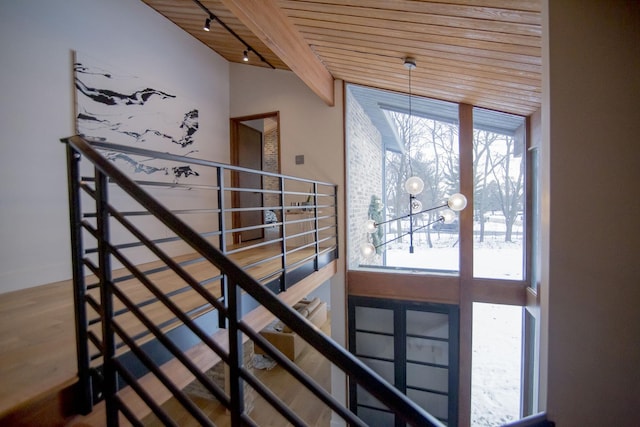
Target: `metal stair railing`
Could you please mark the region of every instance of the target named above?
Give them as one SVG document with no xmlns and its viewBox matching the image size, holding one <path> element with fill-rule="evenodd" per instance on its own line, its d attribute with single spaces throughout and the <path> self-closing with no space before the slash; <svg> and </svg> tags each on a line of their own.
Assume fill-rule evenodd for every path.
<svg viewBox="0 0 640 427">
<path fill-rule="evenodd" d="M 172 377 L 176 372 L 166 370 L 151 354 L 143 337 L 153 337 L 173 361 L 180 361 L 184 369 L 230 411 L 231 425 L 257 425 L 244 406 L 244 389 L 247 384 L 293 425 L 306 425 L 305 421 L 289 408 L 248 369 L 243 358 L 243 341 L 248 338 L 260 347 L 320 400 L 350 425 L 366 425 L 259 334 L 245 316 L 247 296 L 281 320 L 338 368 L 408 424 L 419 426 L 438 426 L 442 424 L 384 380 L 350 353 L 323 334 L 290 307 L 282 302 L 269 286 L 269 277 L 258 280 L 226 255 L 225 235 L 239 230 L 225 229 L 226 215 L 234 209 L 226 209 L 224 172 L 235 168 L 226 165 L 187 159 L 216 169 L 218 198 L 213 212 L 218 214 L 219 231 L 206 233 L 198 232 L 147 192 L 97 150 L 118 148 L 134 154 L 148 156 L 152 152 L 105 144 L 90 143 L 78 136 L 62 139 L 67 145 L 75 302 L 77 311 L 78 363 L 85 412 L 89 412 L 96 401 L 105 400 L 107 426 L 117 426 L 122 418 L 135 425 L 143 425 L 130 398 L 123 398 L 125 392 L 133 392 L 165 426 L 176 424 L 153 396 L 155 390 L 146 387 L 139 371 L 141 367 L 166 389 L 200 425 L 214 425 Z M 318 188 L 328 184 L 311 182 L 311 202 L 301 209 L 312 209 L 313 242 L 303 243 L 289 252 L 287 244 L 284 185 L 279 189 L 283 234 L 276 241 L 282 247 L 282 276 L 277 282 L 279 291 L 288 289 L 287 269 L 300 270 L 303 264 L 310 261 L 316 271 L 321 266 L 323 255 L 337 256 L 337 203 L 335 187 L 329 196 L 334 202 L 325 204 L 318 202 L 324 196 Z M 229 392 L 210 379 L 195 359 L 189 356 L 189 347 L 203 346 L 228 366 Z M 143 230 L 145 223 L 135 224 L 132 219 L 142 215 L 155 219 L 174 234 L 176 238 L 157 238 L 147 236 Z M 144 248 L 154 255 L 156 261 L 150 269 L 140 268 L 125 252 L 132 247 Z M 198 256 L 179 261 L 163 247 L 168 241 L 181 243 Z M 118 210 L 113 204 L 110 185 L 114 187 L 117 199 L 130 198 L 142 209 L 135 211 Z M 188 270 L 193 262 L 203 262 L 218 274 L 198 280 Z M 287 263 L 287 255 L 302 248 L 313 247 L 315 256 Z M 167 292 L 154 276 L 171 273 L 174 281 L 185 283 Z M 173 316 L 171 321 L 154 322 L 153 304 L 161 304 L 162 309 Z M 80 159 L 87 159 L 95 171 L 94 177 L 80 177 Z M 81 192 L 91 200 L 95 200 L 96 213 L 83 214 Z M 203 302 L 185 311 L 183 296 L 189 291 Z M 124 229 L 137 243 L 114 241 L 113 234 L 121 234 Z M 173 335 L 177 325 L 186 329 L 190 338 L 185 342 Z M 216 312 L 221 322 L 213 326 L 203 313 Z M 93 238 L 96 242 L 96 250 L 84 250 L 84 241 Z M 179 157 L 155 152 L 158 158 L 175 160 Z M 220 249 L 208 240 L 211 235 L 219 237 Z M 323 224 L 323 216 L 329 217 L 336 225 Z M 132 290 L 125 285 L 131 280 L 137 286 Z M 98 350 L 98 356 L 92 356 L 89 346 Z M 85 268 L 96 277 L 88 279 Z M 124 326 L 134 319 L 136 327 Z M 147 294 L 136 302 L 139 293 Z M 332 212 L 324 216 L 322 208 Z M 133 357 L 137 364 L 128 363 Z"/>
</svg>

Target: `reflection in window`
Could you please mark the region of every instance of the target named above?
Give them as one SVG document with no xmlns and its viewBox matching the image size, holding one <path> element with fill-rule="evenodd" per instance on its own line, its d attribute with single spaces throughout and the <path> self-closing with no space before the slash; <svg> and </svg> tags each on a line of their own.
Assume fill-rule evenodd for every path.
<svg viewBox="0 0 640 427">
<path fill-rule="evenodd" d="M 525 121 L 523 117 L 474 108 L 474 138 L 473 142 L 474 184 L 474 277 L 522 280 L 523 276 L 524 251 L 525 171 L 526 162 L 525 149 Z"/>
</svg>

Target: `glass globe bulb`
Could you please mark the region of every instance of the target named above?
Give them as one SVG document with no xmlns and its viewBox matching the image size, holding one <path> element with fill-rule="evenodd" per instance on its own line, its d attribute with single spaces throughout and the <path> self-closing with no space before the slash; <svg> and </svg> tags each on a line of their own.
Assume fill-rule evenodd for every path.
<svg viewBox="0 0 640 427">
<path fill-rule="evenodd" d="M 365 243 L 363 243 L 360 248 L 360 251 L 363 257 L 368 258 L 375 254 L 376 250 L 373 244 L 369 242 Z"/>
<path fill-rule="evenodd" d="M 445 209 L 441 214 L 441 218 L 443 218 L 443 222 L 447 224 L 451 224 L 455 220 L 456 216 L 455 212 L 449 209 Z"/>
<path fill-rule="evenodd" d="M 415 195 L 419 194 L 423 191 L 424 187 L 424 183 L 422 179 L 416 176 L 415 176 L 408 178 L 405 183 L 405 188 L 408 193 L 415 196 Z"/>
<path fill-rule="evenodd" d="M 419 212 L 422 211 L 422 202 L 416 199 L 412 199 L 411 204 L 411 213 L 414 214 Z"/>
<path fill-rule="evenodd" d="M 449 198 L 447 203 L 450 209 L 454 211 L 458 212 L 462 210 L 466 207 L 467 203 L 467 200 L 465 196 L 460 193 L 455 193 L 457 194 L 454 194 Z"/>
<path fill-rule="evenodd" d="M 376 223 L 374 220 L 370 219 L 365 222 L 364 226 L 367 233 L 373 233 L 376 231 L 377 227 Z"/>
</svg>

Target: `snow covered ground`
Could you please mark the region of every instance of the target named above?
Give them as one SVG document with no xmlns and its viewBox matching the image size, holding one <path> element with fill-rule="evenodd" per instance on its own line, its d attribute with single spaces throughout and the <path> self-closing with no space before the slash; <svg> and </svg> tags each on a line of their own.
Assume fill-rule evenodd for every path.
<svg viewBox="0 0 640 427">
<path fill-rule="evenodd" d="M 519 417 L 520 403 L 522 323 L 522 308 L 493 304 L 474 303 L 474 311 L 472 373 L 472 427 L 489 427 L 500 426 Z M 395 242 L 387 245 L 386 257 L 388 266 L 422 269 L 458 271 L 459 250 L 456 233 L 431 233 L 435 248 L 428 248 L 420 244 L 421 240 L 419 236 L 414 243 L 415 251 L 411 255 L 408 250 L 408 242 Z M 488 278 L 521 279 L 523 267 L 522 242 L 506 243 L 503 236 L 488 236 L 483 243 L 474 243 L 474 276 Z"/>
<path fill-rule="evenodd" d="M 473 312 L 472 398 L 471 425 L 475 427 L 490 427 L 499 426 L 519 418 L 520 408 L 521 360 L 521 344 L 522 308 L 493 304 L 474 303 Z"/>
</svg>

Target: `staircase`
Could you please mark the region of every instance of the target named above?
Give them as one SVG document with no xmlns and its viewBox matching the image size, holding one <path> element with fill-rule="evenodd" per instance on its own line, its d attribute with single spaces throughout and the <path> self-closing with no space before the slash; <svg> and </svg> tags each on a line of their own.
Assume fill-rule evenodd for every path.
<svg viewBox="0 0 640 427">
<path fill-rule="evenodd" d="M 177 425 L 161 406 L 170 396 L 181 404 L 186 414 L 202 425 L 214 425 L 183 389 L 195 381 L 229 409 L 231 425 L 259 425 L 259 420 L 251 420 L 244 402 L 247 385 L 279 412 L 287 423 L 302 426 L 308 423 L 292 411 L 247 368 L 243 356 L 247 343 L 258 346 L 349 425 L 365 425 L 361 420 L 316 383 L 258 333 L 276 317 L 326 357 L 339 370 L 386 405 L 409 425 L 434 426 L 442 425 L 289 307 L 315 286 L 335 274 L 338 243 L 337 227 L 338 209 L 335 185 L 245 169 L 218 163 L 87 140 L 77 136 L 66 138 L 68 163 L 78 363 L 78 383 L 73 395 L 77 410 L 85 415 L 72 421 L 76 425 L 139 425 L 150 414 L 165 425 Z M 278 204 L 263 206 L 232 206 L 233 193 L 256 191 L 277 196 Z M 262 174 L 263 189 L 234 188 L 231 184 L 238 174 Z M 137 179 L 152 160 L 156 170 L 175 170 L 196 172 L 155 179 Z M 248 226 L 237 222 L 235 214 L 248 210 L 259 211 L 271 220 Z M 227 384 L 221 387 L 205 373 L 219 363 L 224 364 Z M 262 239 L 240 243 L 234 236 L 251 228 L 264 230 Z"/>
</svg>

